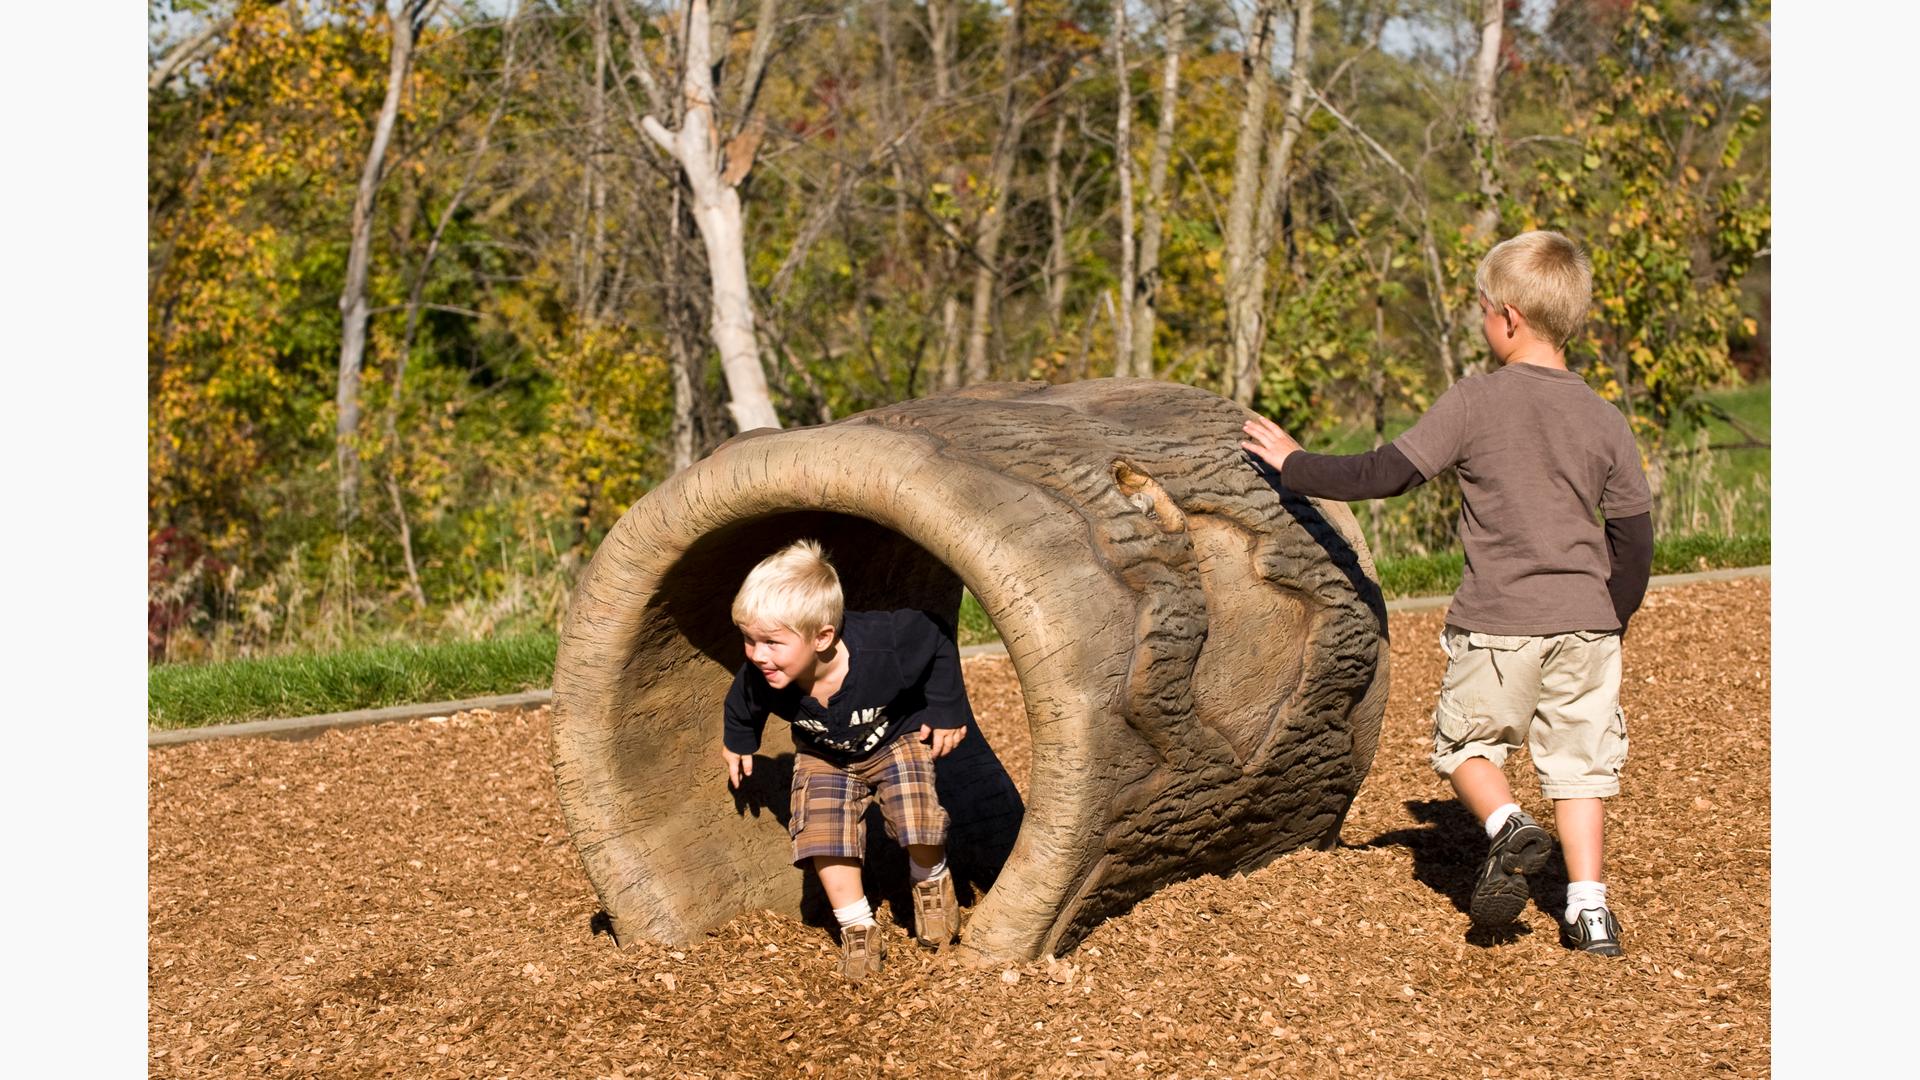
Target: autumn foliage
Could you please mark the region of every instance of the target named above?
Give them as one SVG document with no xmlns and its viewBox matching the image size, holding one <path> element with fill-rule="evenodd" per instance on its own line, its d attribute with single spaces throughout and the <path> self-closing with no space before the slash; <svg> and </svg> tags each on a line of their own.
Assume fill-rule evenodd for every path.
<svg viewBox="0 0 1920 1080">
<path fill-rule="evenodd" d="M 335 389 L 349 216 L 388 78 L 391 23 L 379 0 L 173 0 L 152 5 L 156 56 L 203 25 L 221 32 L 149 95 L 149 302 L 150 650 L 157 659 L 225 655 L 390 635 L 464 637 L 551 625 L 563 610 L 572 574 L 619 513 L 676 467 L 733 434 L 709 326 L 705 259 L 675 166 L 641 134 L 646 72 L 676 89 L 680 8 L 663 2 L 441 3 L 413 54 L 374 213 L 357 516 L 343 530 L 335 512 Z M 1001 206 L 1003 233 L 990 265 L 990 378 L 1060 380 L 1112 374 L 1120 249 L 1109 0 L 779 2 L 714 4 L 723 80 L 737 81 L 763 34 L 772 46 L 753 107 L 766 123 L 741 191 L 758 348 L 782 422 L 805 425 L 933 391 L 949 358 L 964 353 L 983 220 Z M 1734 350 L 1764 359 L 1770 231 L 1768 3 L 1742 0 L 1507 5 L 1498 86 L 1499 233 L 1549 225 L 1583 239 L 1595 257 L 1596 306 L 1571 358 L 1598 390 L 1632 413 L 1652 455 L 1705 389 L 1735 381 Z M 1485 361 L 1470 321 L 1472 265 L 1496 238 L 1473 229 L 1480 192 L 1464 113 L 1477 3 L 1321 0 L 1314 15 L 1310 102 L 1271 252 L 1256 405 L 1311 439 L 1419 410 L 1446 384 L 1441 339 L 1466 372 Z M 1244 5 L 1188 0 L 1152 336 L 1155 376 L 1223 389 L 1228 376 L 1222 249 L 1247 77 L 1274 78 L 1266 123 L 1280 130 L 1290 33 L 1268 70 L 1241 62 Z M 1135 207 L 1144 205 L 1170 3 L 1133 5 L 1128 52 Z M 1382 555 L 1446 547 L 1451 518 L 1442 491 L 1375 526 Z M 1021 115 L 1006 192 L 990 179 L 1009 100 Z M 947 19 L 945 51 L 934 53 L 931 16 Z"/>
</svg>

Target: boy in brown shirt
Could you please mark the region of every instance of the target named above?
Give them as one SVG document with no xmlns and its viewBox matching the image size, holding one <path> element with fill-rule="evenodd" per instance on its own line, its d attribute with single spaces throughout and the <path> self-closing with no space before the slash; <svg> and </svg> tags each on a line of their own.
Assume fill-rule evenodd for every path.
<svg viewBox="0 0 1920 1080">
<path fill-rule="evenodd" d="M 1535 231 L 1504 241 L 1489 252 L 1476 273 L 1484 335 L 1502 368 L 1458 381 L 1403 436 L 1367 454 L 1343 456 L 1309 454 L 1269 419 L 1251 420 L 1243 447 L 1274 470 L 1268 477 L 1296 494 L 1352 501 L 1400 494 L 1450 468 L 1457 469 L 1463 501 L 1459 532 L 1466 555 L 1462 583 L 1452 598 L 1441 643 L 1450 660 L 1435 710 L 1433 766 L 1487 830 L 1491 848 L 1474 885 L 1469 914 L 1477 927 L 1511 923 L 1528 901 L 1527 875 L 1543 868 L 1552 848 L 1547 832 L 1514 802 L 1501 764 L 1525 738 L 1545 797 L 1552 800 L 1569 883 L 1562 938 L 1575 949 L 1620 956 L 1620 925 L 1607 906 L 1602 871 L 1603 799 L 1617 794 L 1628 745 L 1619 699 L 1621 641 L 1627 621 L 1644 596 L 1652 557 L 1651 498 L 1631 431 L 1622 414 L 1567 369 L 1564 347 L 1587 314 L 1592 274 L 1586 255 L 1559 233 Z"/>
</svg>

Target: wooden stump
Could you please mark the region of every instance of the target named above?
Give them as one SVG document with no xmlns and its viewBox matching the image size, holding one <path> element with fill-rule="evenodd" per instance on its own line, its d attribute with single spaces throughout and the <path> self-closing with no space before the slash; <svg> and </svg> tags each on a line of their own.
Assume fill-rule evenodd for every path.
<svg viewBox="0 0 1920 1080">
<path fill-rule="evenodd" d="M 1331 846 L 1374 753 L 1389 680 L 1386 620 L 1369 553 L 1345 505 L 1276 494 L 1238 448 L 1247 411 L 1207 391 L 1152 380 L 1104 379 L 1066 385 L 992 384 L 876 410 L 818 428 L 743 434 L 638 501 L 606 538 L 578 586 L 561 640 L 554 682 L 553 750 L 560 804 L 617 937 L 684 942 L 748 909 L 800 910 L 804 892 L 784 828 L 792 752 L 783 723 L 772 721 L 749 788 L 729 791 L 720 757 L 722 700 L 743 654 L 728 609 L 751 565 L 798 536 L 821 538 L 840 570 L 850 609 L 918 606 L 953 618 L 964 582 L 994 619 L 1022 684 L 1034 757 L 1025 806 L 978 732 L 939 765 L 941 797 L 955 820 L 949 862 L 979 896 L 961 944 L 987 960 L 1018 961 L 1067 951 L 1097 923 L 1180 878 L 1249 870 L 1302 845 Z"/>
</svg>

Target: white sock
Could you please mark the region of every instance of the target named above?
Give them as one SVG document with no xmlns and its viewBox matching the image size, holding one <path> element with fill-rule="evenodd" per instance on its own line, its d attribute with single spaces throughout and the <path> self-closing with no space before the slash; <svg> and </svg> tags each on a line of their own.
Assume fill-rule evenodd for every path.
<svg viewBox="0 0 1920 1080">
<path fill-rule="evenodd" d="M 909 872 L 911 882 L 917 884 L 924 881 L 936 880 L 948 872 L 947 862 L 944 854 L 937 863 L 931 866 L 924 866 L 917 861 L 909 853 Z"/>
<path fill-rule="evenodd" d="M 1485 831 L 1490 839 L 1496 836 L 1500 830 L 1512 815 L 1521 811 L 1521 807 L 1516 803 L 1509 802 L 1495 809 L 1489 816 L 1484 824 Z"/>
<path fill-rule="evenodd" d="M 834 908 L 833 913 L 841 929 L 855 926 L 876 926 L 869 901 L 864 897 L 855 903 L 842 908 Z"/>
<path fill-rule="evenodd" d="M 1571 924 L 1581 910 L 1604 907 L 1606 903 L 1606 884 L 1595 881 L 1571 881 L 1567 888 L 1567 906 L 1565 914 L 1565 921 Z"/>
</svg>

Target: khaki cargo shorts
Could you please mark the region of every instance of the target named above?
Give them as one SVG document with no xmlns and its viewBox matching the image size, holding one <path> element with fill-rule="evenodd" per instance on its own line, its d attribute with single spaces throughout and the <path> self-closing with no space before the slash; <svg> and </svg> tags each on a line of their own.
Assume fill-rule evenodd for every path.
<svg viewBox="0 0 1920 1080">
<path fill-rule="evenodd" d="M 937 797 L 932 750 L 911 730 L 893 739 L 886 747 L 866 759 L 842 766 L 803 751 L 796 753 L 791 792 L 789 828 L 795 865 L 803 866 L 815 856 L 862 860 L 866 851 L 865 810 L 877 800 L 887 834 L 902 845 L 939 845 L 945 842 L 950 819 Z"/>
<path fill-rule="evenodd" d="M 1525 739 L 1544 795 L 1550 799 L 1606 797 L 1619 793 L 1619 775 L 1628 754 L 1626 724 L 1618 701 L 1621 676 L 1621 638 L 1617 633 L 1584 631 L 1542 636 L 1509 636 L 1471 632 L 1449 625 L 1442 630 L 1441 645 L 1450 659 L 1434 713 L 1433 770 L 1447 778 L 1467 757 L 1484 757 L 1497 766 Z"/>
</svg>

